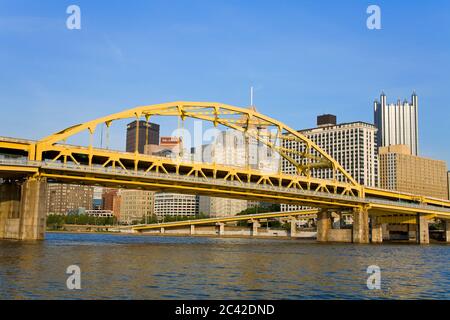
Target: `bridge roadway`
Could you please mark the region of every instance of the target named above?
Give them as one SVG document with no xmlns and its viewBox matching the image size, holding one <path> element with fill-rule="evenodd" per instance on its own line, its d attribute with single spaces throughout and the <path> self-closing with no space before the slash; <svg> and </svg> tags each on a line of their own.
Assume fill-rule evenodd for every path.
<svg viewBox="0 0 450 320">
<path fill-rule="evenodd" d="M 362 190 L 351 190 L 352 187 L 338 182 L 312 178 L 304 181 L 295 175 L 279 174 L 262 174 L 257 171 L 245 170 L 241 173 L 242 168 L 229 166 L 219 166 L 201 163 L 175 161 L 171 159 L 103 149 L 55 144 L 56 149 L 68 150 L 79 149 L 83 152 L 89 151 L 90 155 L 101 155 L 105 157 L 113 155 L 114 163 L 108 167 L 102 162 L 83 165 L 78 162 L 65 162 L 61 165 L 61 154 L 67 160 L 67 153 L 61 152 L 59 157 L 36 161 L 30 160 L 37 142 L 33 140 L 0 137 L 0 175 L 9 177 L 20 176 L 24 174 L 40 174 L 40 170 L 46 169 L 43 175 L 48 175 L 51 170 L 54 174 L 59 166 L 63 170 L 63 175 L 67 173 L 66 180 L 71 181 L 69 173 L 74 171 L 85 172 L 106 173 L 110 176 L 115 174 L 125 177 L 135 176 L 139 179 L 153 176 L 163 180 L 165 173 L 172 181 L 188 181 L 200 176 L 200 181 L 214 181 L 214 185 L 218 186 L 222 180 L 226 181 L 225 185 L 236 187 L 247 182 L 252 182 L 266 190 L 281 185 L 284 192 L 295 190 L 304 191 L 304 195 L 318 195 L 326 193 L 328 198 L 337 199 L 351 199 L 352 203 L 357 205 L 371 203 L 375 204 L 377 209 L 384 210 L 397 209 L 391 207 L 393 202 L 402 203 L 402 207 L 406 208 L 408 204 L 422 204 L 423 213 L 431 213 L 424 205 L 430 205 L 432 210 L 439 210 L 438 208 L 450 208 L 450 201 L 400 192 L 369 187 L 361 187 Z M 149 162 L 152 167 L 143 171 L 136 168 L 125 167 L 122 162 L 129 160 L 136 160 L 137 156 L 139 162 Z M 16 159 L 1 157 L 5 154 L 15 153 L 22 155 L 22 159 Z M 228 174 L 228 178 L 223 176 L 219 180 L 218 171 L 223 171 Z M 352 195 L 352 191 L 362 193 L 352 197 L 345 197 L 345 195 Z M 246 181 L 238 177 L 244 175 L 251 177 Z M 117 184 L 128 182 L 122 180 L 113 182 Z M 282 203 L 290 204 L 289 199 L 284 199 Z M 342 203 L 342 205 L 351 207 L 356 205 Z M 84 181 L 88 184 L 96 181 Z M 278 180 L 279 184 L 270 180 Z M 248 199 L 249 193 L 244 197 Z M 179 168 L 185 168 L 184 172 Z M 364 197 L 368 200 L 360 200 Z"/>
<path fill-rule="evenodd" d="M 114 168 L 110 167 L 76 165 L 72 164 L 64 164 L 57 162 L 46 162 L 0 158 L 0 173 L 14 175 L 18 173 L 32 175 L 39 175 L 39 177 L 62 182 L 95 185 L 100 185 L 108 187 L 132 188 L 160 191 L 229 197 L 296 205 L 320 207 L 331 209 L 339 209 L 346 208 L 350 210 L 362 206 L 366 206 L 374 213 L 379 215 L 388 214 L 413 214 L 422 213 L 445 219 L 450 219 L 450 207 L 439 206 L 434 204 L 425 204 L 410 202 L 401 198 L 406 198 L 407 194 L 386 191 L 380 189 L 365 189 L 366 198 L 360 197 L 306 190 L 288 188 L 271 185 L 248 182 L 223 180 L 205 177 L 183 176 L 172 173 L 162 173 L 139 171 L 129 171 L 119 167 Z M 399 196 L 397 200 L 386 200 L 370 195 L 371 190 L 375 193 L 390 193 L 394 197 Z M 427 201 L 440 201 L 431 198 Z"/>
<path fill-rule="evenodd" d="M 229 222 L 246 221 L 250 221 L 252 222 L 264 219 L 280 218 L 285 217 L 290 217 L 293 219 L 300 217 L 308 216 L 309 217 L 314 216 L 318 213 L 318 209 L 313 209 L 309 210 L 306 210 L 290 212 L 280 212 L 264 213 L 256 214 L 240 215 L 224 217 L 219 217 L 189 220 L 168 222 L 149 224 L 135 225 L 131 228 L 136 231 L 142 231 L 154 229 L 168 228 L 197 225 L 217 224 Z"/>
<path fill-rule="evenodd" d="M 327 241 L 330 231 L 330 212 L 353 212 L 353 222 L 352 241 L 358 243 L 367 243 L 369 239 L 369 215 L 372 222 L 372 242 L 383 242 L 382 227 L 388 223 L 416 224 L 418 243 L 429 243 L 427 222 L 434 218 L 445 219 L 447 229 L 447 242 L 450 238 L 450 201 L 399 192 L 359 186 L 355 184 L 280 173 L 272 175 L 249 169 L 200 163 L 175 161 L 171 159 L 95 148 L 55 144 L 51 146 L 51 150 L 41 153 L 42 160 L 36 161 L 37 141 L 0 137 L 0 177 L 8 181 L 23 180 L 21 185 L 0 184 L 0 238 L 21 239 L 43 239 L 45 230 L 45 199 L 46 181 L 112 187 L 215 196 L 321 208 L 317 213 L 318 241 Z M 146 230 L 146 226 L 140 226 L 137 230 Z M 189 225 L 196 225 L 196 221 L 189 221 Z M 262 219 L 253 217 L 255 221 Z M 207 222 L 199 220 L 199 224 Z"/>
</svg>

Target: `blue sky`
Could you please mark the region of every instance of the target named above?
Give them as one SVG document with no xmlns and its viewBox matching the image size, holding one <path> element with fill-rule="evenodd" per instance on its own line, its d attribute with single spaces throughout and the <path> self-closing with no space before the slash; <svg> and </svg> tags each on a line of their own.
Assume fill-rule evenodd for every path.
<svg viewBox="0 0 450 320">
<path fill-rule="evenodd" d="M 338 115 L 338 121 L 373 121 L 372 101 L 384 90 L 390 101 L 409 98 L 414 89 L 419 96 L 420 112 L 420 151 L 423 155 L 450 161 L 449 109 L 450 67 L 450 1 L 436 1 L 279 1 L 194 1 L 138 1 L 73 1 L 52 0 L 44 1 L 0 0 L 0 135 L 28 138 L 39 138 L 71 125 L 142 104 L 151 104 L 176 100 L 217 101 L 240 106 L 249 105 L 249 86 L 255 86 L 255 103 L 259 111 L 278 119 L 297 129 L 315 126 L 316 114 L 331 113 Z M 380 5 L 382 12 L 382 30 L 367 30 L 366 25 L 366 8 L 371 4 Z M 80 5 L 82 17 L 82 30 L 66 29 L 66 8 L 72 4 Z"/>
</svg>

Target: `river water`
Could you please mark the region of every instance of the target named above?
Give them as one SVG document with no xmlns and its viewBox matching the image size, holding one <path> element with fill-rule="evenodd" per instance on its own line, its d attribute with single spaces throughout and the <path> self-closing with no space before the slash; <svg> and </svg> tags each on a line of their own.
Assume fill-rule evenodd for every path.
<svg viewBox="0 0 450 320">
<path fill-rule="evenodd" d="M 0 241 L 0 299 L 374 299 L 450 299 L 450 244 L 424 246 L 400 244 L 368 245 L 334 244 L 321 244 L 296 240 L 275 240 L 222 238 L 137 236 L 125 235 L 48 233 L 43 242 L 26 242 Z M 81 270 L 81 290 L 69 290 L 66 285 L 67 277 L 66 270 L 69 265 L 78 265 Z M 367 267 L 375 264 L 381 268 L 381 290 L 371 290 L 367 289 Z"/>
</svg>

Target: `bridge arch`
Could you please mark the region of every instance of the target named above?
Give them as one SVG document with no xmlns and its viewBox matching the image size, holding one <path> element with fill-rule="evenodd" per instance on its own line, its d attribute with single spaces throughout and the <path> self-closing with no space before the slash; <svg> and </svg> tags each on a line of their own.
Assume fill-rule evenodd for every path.
<svg viewBox="0 0 450 320">
<path fill-rule="evenodd" d="M 246 136 L 257 140 L 276 152 L 296 169 L 296 175 L 313 179 L 315 170 L 328 170 L 331 174 L 331 180 L 349 185 L 353 190 L 361 190 L 361 186 L 341 165 L 326 152 L 305 136 L 281 122 L 277 120 L 257 112 L 255 108 L 243 108 L 215 102 L 193 102 L 177 101 L 168 103 L 141 106 L 103 117 L 67 128 L 40 140 L 36 143 L 35 154 L 31 155 L 32 160 L 42 161 L 44 153 L 55 149 L 55 147 L 76 134 L 87 131 L 92 135 L 99 126 L 104 124 L 109 128 L 114 121 L 131 118 L 137 120 L 144 118 L 148 121 L 154 116 L 167 116 L 197 119 L 210 122 L 217 126 L 221 125 L 240 132 Z M 261 136 L 258 130 L 253 130 L 257 127 L 272 128 L 272 133 Z M 60 149 L 60 156 L 71 157 L 70 153 Z M 302 146 L 299 151 L 298 147 L 293 147 L 289 142 Z M 90 144 L 89 149 L 94 148 Z"/>
</svg>

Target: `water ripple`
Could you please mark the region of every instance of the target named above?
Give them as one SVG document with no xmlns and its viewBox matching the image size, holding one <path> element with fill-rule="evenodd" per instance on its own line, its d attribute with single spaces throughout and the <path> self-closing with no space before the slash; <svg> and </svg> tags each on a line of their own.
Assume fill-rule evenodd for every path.
<svg viewBox="0 0 450 320">
<path fill-rule="evenodd" d="M 396 244 L 387 244 L 380 246 L 353 245 L 349 244 L 325 245 L 307 241 L 188 237 L 163 237 L 93 234 L 62 234 L 54 233 L 48 234 L 45 242 L 0 242 L 0 299 L 212 299 L 450 299 L 450 245 L 419 246 Z M 73 264 L 79 265 L 82 272 L 82 291 L 71 291 L 66 288 L 66 268 Z M 374 264 L 380 266 L 382 273 L 382 289 L 374 291 L 366 289 L 367 267 Z"/>
</svg>

